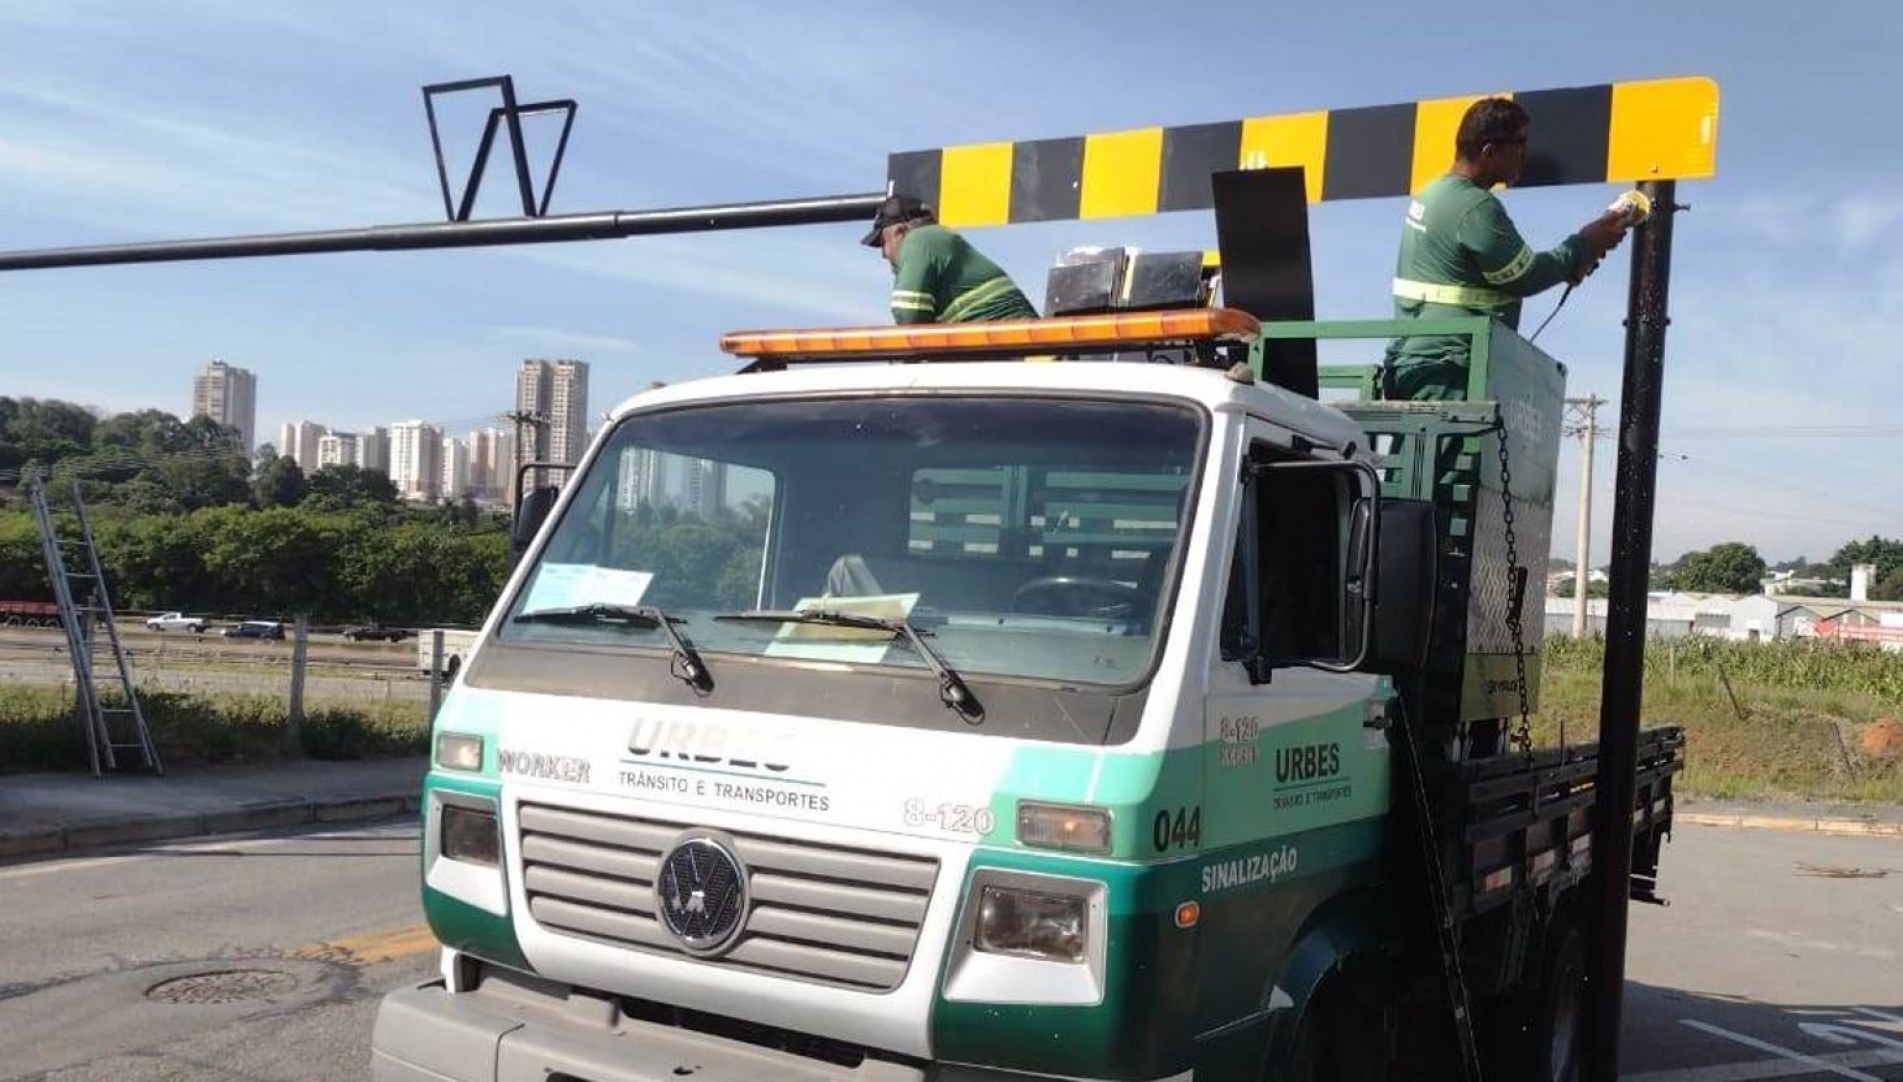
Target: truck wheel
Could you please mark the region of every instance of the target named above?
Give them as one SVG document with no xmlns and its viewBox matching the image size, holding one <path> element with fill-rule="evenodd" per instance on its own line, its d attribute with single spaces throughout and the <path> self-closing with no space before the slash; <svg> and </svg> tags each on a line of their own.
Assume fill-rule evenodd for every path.
<svg viewBox="0 0 1903 1082">
<path fill-rule="evenodd" d="M 1586 995 L 1583 942 L 1576 923 L 1567 920 L 1552 940 L 1545 957 L 1541 980 L 1526 1035 L 1526 1061 L 1530 1067 L 1527 1077 L 1547 1082 L 1574 1082 L 1579 1076 Z"/>
<path fill-rule="evenodd" d="M 454 680 L 458 673 L 462 663 L 461 655 L 451 655 L 445 665 L 445 679 L 450 681 Z"/>
<path fill-rule="evenodd" d="M 1385 1045 L 1380 1017 L 1357 996 L 1352 980 L 1337 977 L 1327 982 L 1307 1009 L 1294 1043 L 1293 1054 L 1281 1077 L 1292 1082 L 1380 1082 L 1384 1077 L 1383 1056 Z"/>
</svg>

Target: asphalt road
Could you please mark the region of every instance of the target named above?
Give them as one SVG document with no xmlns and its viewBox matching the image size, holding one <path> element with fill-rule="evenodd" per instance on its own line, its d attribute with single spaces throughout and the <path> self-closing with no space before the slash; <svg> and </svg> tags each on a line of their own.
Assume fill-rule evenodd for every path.
<svg viewBox="0 0 1903 1082">
<path fill-rule="evenodd" d="M 409 821 L 270 837 L 150 847 L 126 854 L 0 866 L 0 1049 L 0 1078 L 63 1080 L 326 1080 L 367 1078 L 371 1022 L 381 993 L 433 970 L 434 945 L 423 926 L 417 892 L 417 828 Z"/>
<path fill-rule="evenodd" d="M 123 637 L 136 683 L 168 690 L 247 694 L 288 694 L 293 652 L 289 642 L 225 640 L 211 632 L 206 635 L 137 633 Z M 416 667 L 416 644 L 362 644 L 313 640 L 307 651 L 306 697 L 312 699 L 427 699 L 429 681 Z M 70 681 L 72 673 L 63 633 L 54 629 L 0 628 L 0 680 L 51 686 Z M 95 665 L 110 664 L 103 645 L 96 655 Z"/>
<path fill-rule="evenodd" d="M 119 854 L 0 867 L 0 1080 L 268 1079 L 289 1082 L 366 1078 L 370 1028 L 379 995 L 433 971 L 433 948 L 419 920 L 415 826 L 404 823 L 152 848 Z M 1674 905 L 1632 910 L 1624 1076 L 1635 1082 L 1746 1082 L 1757 1079 L 1903 1081 L 1903 841 L 1683 827 L 1666 856 L 1665 887 Z"/>
<path fill-rule="evenodd" d="M 292 654 L 288 627 L 286 640 L 226 639 L 215 629 L 199 635 L 187 632 L 153 632 L 123 623 L 118 626 L 121 642 L 135 659 L 146 657 L 187 660 L 281 661 L 287 665 Z M 307 645 L 310 662 L 377 668 L 416 669 L 417 644 L 414 639 L 392 644 L 379 642 L 354 643 L 335 634 L 312 634 Z M 65 650 L 65 635 L 59 628 L 24 628 L 0 627 L 0 647 L 11 653 Z"/>
<path fill-rule="evenodd" d="M 1903 840 L 1681 826 L 1662 860 L 1661 887 L 1670 907 L 1635 906 L 1631 912 L 1626 993 L 1627 1073 L 1648 1082 L 1730 1082 L 1774 1078 L 1903 1079 Z M 1743 1069 L 1715 1070 L 1713 1064 L 1751 1064 Z"/>
</svg>

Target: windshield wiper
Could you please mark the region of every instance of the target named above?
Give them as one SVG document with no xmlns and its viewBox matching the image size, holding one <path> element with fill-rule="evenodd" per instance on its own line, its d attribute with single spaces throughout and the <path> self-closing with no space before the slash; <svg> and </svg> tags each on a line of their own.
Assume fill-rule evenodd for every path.
<svg viewBox="0 0 1903 1082">
<path fill-rule="evenodd" d="M 707 690 L 712 688 L 711 674 L 695 648 L 676 631 L 673 624 L 686 622 L 682 618 L 670 616 L 654 606 L 626 606 L 604 603 L 592 603 L 577 606 L 536 610 L 519 614 L 512 621 L 517 623 L 606 624 L 630 627 L 646 630 L 661 629 L 672 647 L 670 670 L 673 675 L 697 689 Z"/>
<path fill-rule="evenodd" d="M 964 680 L 953 670 L 940 653 L 926 642 L 921 632 L 909 620 L 856 614 L 829 610 L 815 609 L 803 611 L 761 610 L 716 615 L 717 620 L 795 623 L 884 631 L 904 638 L 929 667 L 938 680 L 941 702 L 975 724 L 983 719 L 982 707 Z"/>
</svg>

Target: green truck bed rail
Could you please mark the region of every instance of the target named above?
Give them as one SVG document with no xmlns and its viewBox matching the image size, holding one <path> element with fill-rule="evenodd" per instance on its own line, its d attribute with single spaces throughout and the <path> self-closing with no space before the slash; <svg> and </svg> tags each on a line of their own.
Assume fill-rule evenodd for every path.
<svg viewBox="0 0 1903 1082">
<path fill-rule="evenodd" d="M 1385 497 L 1432 500 L 1440 511 L 1440 586 L 1429 670 L 1427 720 L 1431 727 L 1518 715 L 1520 686 L 1510 617 L 1517 600 L 1526 670 L 1527 707 L 1537 708 L 1544 619 L 1541 600 L 1548 557 L 1565 391 L 1565 367 L 1501 323 L 1483 316 L 1456 319 L 1265 323 L 1251 363 L 1260 377 L 1265 342 L 1283 339 L 1367 342 L 1377 356 L 1395 336 L 1426 335 L 1466 338 L 1470 360 L 1466 401 L 1390 402 L 1380 399 L 1380 364 L 1323 365 L 1318 375 L 1323 399 L 1353 417 L 1367 431 Z M 1509 496 L 1512 516 L 1511 557 L 1507 524 Z"/>
</svg>

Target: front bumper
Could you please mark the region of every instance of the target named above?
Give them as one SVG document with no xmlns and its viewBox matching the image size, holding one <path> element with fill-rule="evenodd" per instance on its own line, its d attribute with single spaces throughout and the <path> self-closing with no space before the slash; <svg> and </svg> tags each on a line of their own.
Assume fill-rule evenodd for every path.
<svg viewBox="0 0 1903 1082">
<path fill-rule="evenodd" d="M 373 1033 L 372 1063 L 375 1082 L 594 1082 L 1058 1082 L 1037 1076 L 949 1064 L 920 1064 L 870 1056 L 851 1067 L 701 1032 L 626 1017 L 611 1000 L 533 978 L 483 979 L 475 990 L 452 994 L 440 979 L 392 992 L 380 1002 Z M 1187 1073 L 1159 1082 L 1194 1082 Z"/>
<path fill-rule="evenodd" d="M 372 1046 L 373 1078 L 381 1082 L 542 1082 L 554 1077 L 582 1082 L 870 1082 L 922 1082 L 925 1073 L 910 1065 L 867 1058 L 855 1069 L 693 1031 L 625 1017 L 611 1001 L 571 991 L 564 997 L 557 986 L 485 980 L 478 990 L 451 994 L 440 979 L 396 991 L 383 998 L 376 1017 Z"/>
</svg>

